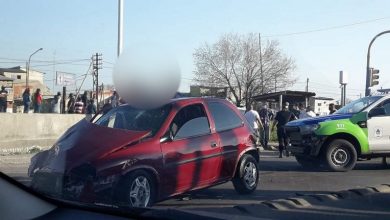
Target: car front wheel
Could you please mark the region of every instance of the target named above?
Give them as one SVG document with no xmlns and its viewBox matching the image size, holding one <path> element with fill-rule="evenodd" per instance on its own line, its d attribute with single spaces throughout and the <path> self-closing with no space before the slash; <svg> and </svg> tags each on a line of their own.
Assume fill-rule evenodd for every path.
<svg viewBox="0 0 390 220">
<path fill-rule="evenodd" d="M 143 170 L 136 170 L 127 175 L 124 180 L 120 184 L 118 192 L 118 196 L 120 199 L 120 205 L 131 207 L 147 207 L 152 206 L 154 202 L 156 197 L 156 185 L 151 175 L 147 172 Z"/>
<path fill-rule="evenodd" d="M 251 193 L 256 190 L 259 178 L 258 167 L 258 163 L 252 155 L 247 154 L 242 156 L 242 158 L 239 165 L 238 164 L 238 169 L 235 176 L 232 181 L 235 189 L 238 193 L 243 194 L 247 194 Z"/>
<path fill-rule="evenodd" d="M 353 144 L 346 140 L 342 139 L 335 139 L 329 143 L 325 150 L 325 155 L 324 153 L 326 163 L 327 163 L 329 169 L 333 171 L 343 172 L 348 171 L 354 168 L 357 160 L 357 153 L 353 145 Z"/>
</svg>

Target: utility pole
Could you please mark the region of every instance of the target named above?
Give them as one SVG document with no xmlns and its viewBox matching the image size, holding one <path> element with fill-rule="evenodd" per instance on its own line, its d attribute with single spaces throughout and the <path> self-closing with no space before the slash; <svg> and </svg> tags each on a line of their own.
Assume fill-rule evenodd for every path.
<svg viewBox="0 0 390 220">
<path fill-rule="evenodd" d="M 123 0 L 118 0 L 118 43 L 117 54 L 118 58 L 119 56 L 122 52 L 123 42 Z"/>
<path fill-rule="evenodd" d="M 55 83 L 56 77 L 55 79 L 56 74 L 55 76 L 56 72 L 55 70 L 56 66 L 55 68 L 56 60 L 55 62 L 56 55 L 56 51 L 54 51 L 53 56 L 53 77 L 52 88 L 52 92 L 53 96 L 55 93 L 54 88 L 55 90 Z"/>
<path fill-rule="evenodd" d="M 307 78 L 306 83 L 306 93 L 308 93 L 309 89 L 309 78 Z M 306 94 L 305 101 L 305 107 L 309 106 L 308 105 L 308 96 L 307 98 L 308 94 Z"/>
<path fill-rule="evenodd" d="M 341 106 L 344 106 L 346 103 L 346 86 L 348 82 L 348 74 L 344 71 L 340 71 L 339 74 L 339 83 L 341 87 Z"/>
<path fill-rule="evenodd" d="M 66 114 L 66 86 L 63 86 L 62 97 L 62 101 L 61 112 L 62 114 Z"/>
<path fill-rule="evenodd" d="M 102 54 L 96 53 L 97 54 L 93 55 L 93 82 L 94 86 L 93 87 L 95 91 L 95 93 L 97 109 L 99 109 L 99 69 L 102 69 Z"/>
</svg>

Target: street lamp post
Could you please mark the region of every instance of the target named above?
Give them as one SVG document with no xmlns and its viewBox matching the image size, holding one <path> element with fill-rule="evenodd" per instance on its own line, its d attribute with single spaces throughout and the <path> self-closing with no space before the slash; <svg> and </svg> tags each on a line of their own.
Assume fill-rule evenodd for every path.
<svg viewBox="0 0 390 220">
<path fill-rule="evenodd" d="M 365 92 L 365 96 L 369 96 L 370 95 L 370 91 L 369 87 L 371 86 L 370 83 L 370 50 L 373 43 L 378 37 L 384 34 L 390 33 L 390 30 L 386 30 L 388 31 L 384 31 L 376 35 L 371 41 L 368 48 L 367 57 L 366 75 L 366 83 Z"/>
<path fill-rule="evenodd" d="M 118 38 L 117 53 L 118 58 L 122 52 L 123 42 L 123 0 L 118 0 Z"/>
<path fill-rule="evenodd" d="M 31 57 L 38 52 L 42 50 L 43 50 L 43 48 L 39 48 L 39 49 L 35 51 L 35 52 L 30 55 L 27 65 L 26 70 L 27 68 L 26 75 L 26 88 L 28 88 L 29 84 L 29 75 L 30 67 Z"/>
</svg>

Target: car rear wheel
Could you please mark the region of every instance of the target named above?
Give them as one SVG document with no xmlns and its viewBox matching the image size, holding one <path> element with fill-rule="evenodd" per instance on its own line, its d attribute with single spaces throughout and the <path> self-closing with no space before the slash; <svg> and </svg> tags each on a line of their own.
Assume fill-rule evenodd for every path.
<svg viewBox="0 0 390 220">
<path fill-rule="evenodd" d="M 131 207 L 147 207 L 152 206 L 156 198 L 156 185 L 152 176 L 147 172 L 143 170 L 136 170 L 127 175 L 121 183 L 117 192 L 117 195 L 120 200 L 120 205 Z"/>
<path fill-rule="evenodd" d="M 235 176 L 232 181 L 235 189 L 238 193 L 243 194 L 247 194 L 251 193 L 256 190 L 259 178 L 258 167 L 258 163 L 252 155 L 246 154 L 245 154 L 240 161 L 240 164 L 238 165 L 238 169 Z"/>
<path fill-rule="evenodd" d="M 348 171 L 354 168 L 357 160 L 357 153 L 353 145 L 353 144 L 346 140 L 342 139 L 335 139 L 329 143 L 325 150 L 325 160 L 329 169 L 333 171 L 343 172 Z"/>
</svg>

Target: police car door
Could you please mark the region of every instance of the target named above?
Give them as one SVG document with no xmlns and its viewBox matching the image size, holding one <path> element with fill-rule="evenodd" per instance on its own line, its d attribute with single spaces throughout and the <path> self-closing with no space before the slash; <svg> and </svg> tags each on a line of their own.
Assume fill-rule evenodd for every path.
<svg viewBox="0 0 390 220">
<path fill-rule="evenodd" d="M 385 100 L 374 108 L 369 111 L 369 117 L 367 122 L 368 134 L 369 147 L 372 152 L 379 152 L 390 151 L 390 99 Z"/>
</svg>

